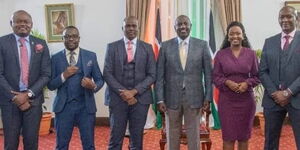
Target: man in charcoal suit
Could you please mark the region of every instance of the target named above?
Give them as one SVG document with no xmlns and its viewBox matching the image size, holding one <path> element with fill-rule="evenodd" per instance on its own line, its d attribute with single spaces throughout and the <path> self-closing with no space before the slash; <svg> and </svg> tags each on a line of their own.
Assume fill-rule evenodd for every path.
<svg viewBox="0 0 300 150">
<path fill-rule="evenodd" d="M 44 102 L 43 89 L 48 82 L 49 81 L 51 72 L 49 51 L 45 41 L 29 35 L 33 25 L 31 15 L 24 10 L 15 11 L 10 23 L 13 30 L 13 34 L 6 35 L 0 38 L 0 103 L 4 133 L 4 150 L 17 150 L 19 143 L 19 137 L 21 133 L 23 137 L 24 150 L 38 150 L 38 139 L 39 127 L 42 114 L 42 103 Z"/>
<path fill-rule="evenodd" d="M 155 85 L 156 95 L 159 110 L 166 113 L 167 135 L 167 144 L 169 150 L 179 150 L 180 146 L 180 137 L 182 122 L 182 118 L 184 115 L 184 122 L 187 134 L 188 144 L 188 150 L 199 150 L 199 140 L 200 108 L 204 107 L 205 110 L 209 109 L 209 103 L 212 99 L 212 81 L 211 77 L 212 65 L 210 53 L 210 49 L 207 42 L 189 36 L 191 25 L 190 19 L 186 16 L 182 15 L 175 20 L 175 29 L 177 33 L 177 37 L 162 43 L 159 54 L 157 65 L 157 80 Z"/>
<path fill-rule="evenodd" d="M 109 150 L 121 150 L 126 129 L 127 121 L 129 122 L 130 142 L 130 150 L 142 150 L 143 142 L 143 131 L 147 116 L 149 106 L 152 102 L 151 87 L 155 80 L 156 66 L 153 51 L 151 45 L 137 39 L 138 27 L 138 20 L 134 17 L 128 17 L 124 19 L 123 30 L 125 35 L 122 39 L 109 44 L 108 44 L 105 61 L 104 70 L 104 77 L 109 89 L 109 98 L 110 96 L 109 107 L 110 121 L 111 131 L 109 145 Z"/>
<path fill-rule="evenodd" d="M 262 104 L 264 109 L 265 125 L 265 143 L 264 150 L 278 150 L 279 146 L 279 142 L 282 125 L 287 113 L 291 121 L 297 147 L 297 149 L 300 149 L 300 81 L 300 32 L 296 31 L 297 11 L 292 6 L 285 6 L 280 10 L 278 20 L 282 30 L 280 33 L 265 40 L 259 70 L 260 79 L 265 89 Z"/>
<path fill-rule="evenodd" d="M 58 90 L 53 104 L 55 115 L 56 143 L 56 150 L 69 150 L 69 143 L 72 136 L 72 132 L 75 125 L 79 128 L 83 150 L 95 150 L 94 139 L 94 134 L 96 107 L 94 93 L 100 90 L 104 83 L 100 69 L 98 65 L 97 57 L 95 53 L 81 48 L 79 46 L 80 37 L 78 29 L 73 26 L 69 26 L 64 29 L 63 34 L 65 49 L 52 56 L 51 60 L 52 70 L 51 79 L 47 87 L 51 90 Z"/>
</svg>

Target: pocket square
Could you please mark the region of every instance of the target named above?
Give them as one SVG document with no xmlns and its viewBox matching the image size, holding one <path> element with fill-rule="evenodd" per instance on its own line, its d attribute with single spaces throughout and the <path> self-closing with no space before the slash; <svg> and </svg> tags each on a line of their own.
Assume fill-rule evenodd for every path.
<svg viewBox="0 0 300 150">
<path fill-rule="evenodd" d="M 92 66 L 93 62 L 92 64 L 92 60 L 89 60 L 87 64 L 88 67 Z"/>
</svg>

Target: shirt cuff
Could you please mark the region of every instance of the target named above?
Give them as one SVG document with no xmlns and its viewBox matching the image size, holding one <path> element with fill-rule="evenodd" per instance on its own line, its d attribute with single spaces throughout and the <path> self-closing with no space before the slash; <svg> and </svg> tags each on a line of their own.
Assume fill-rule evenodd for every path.
<svg viewBox="0 0 300 150">
<path fill-rule="evenodd" d="M 294 95 L 292 91 L 288 88 L 286 90 L 292 95 Z"/>
<path fill-rule="evenodd" d="M 64 77 L 62 72 L 61 77 L 62 83 L 64 83 L 66 79 Z"/>
<path fill-rule="evenodd" d="M 158 101 L 157 104 L 163 103 L 165 101 Z"/>
</svg>

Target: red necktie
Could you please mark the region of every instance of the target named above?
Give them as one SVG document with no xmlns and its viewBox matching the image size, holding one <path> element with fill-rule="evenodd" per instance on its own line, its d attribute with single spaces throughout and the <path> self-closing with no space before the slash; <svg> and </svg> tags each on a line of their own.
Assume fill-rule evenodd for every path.
<svg viewBox="0 0 300 150">
<path fill-rule="evenodd" d="M 285 35 L 287 36 L 284 36 L 285 40 L 284 47 L 283 45 L 283 50 L 287 50 L 289 46 L 290 42 L 289 44 L 289 40 L 290 36 L 289 35 Z"/>
<path fill-rule="evenodd" d="M 127 44 L 127 59 L 128 63 L 132 61 L 133 59 L 133 45 L 131 44 L 134 44 L 130 41 L 128 41 Z"/>
<path fill-rule="evenodd" d="M 25 42 L 25 38 L 20 38 L 19 40 L 21 44 L 20 47 L 20 51 L 21 59 L 20 57 L 21 69 L 21 78 L 22 82 L 26 85 L 27 88 L 28 86 L 28 82 L 29 72 L 29 68 L 28 53 L 27 48 Z"/>
</svg>

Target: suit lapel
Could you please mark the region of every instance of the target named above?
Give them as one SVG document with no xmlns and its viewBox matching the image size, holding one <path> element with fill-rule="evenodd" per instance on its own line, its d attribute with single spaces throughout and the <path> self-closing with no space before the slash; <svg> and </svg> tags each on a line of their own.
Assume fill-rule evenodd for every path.
<svg viewBox="0 0 300 150">
<path fill-rule="evenodd" d="M 300 48 L 299 46 L 300 40 L 300 35 L 299 31 L 296 31 L 295 35 L 292 42 L 291 43 L 288 49 L 288 55 L 287 62 L 288 62 L 294 53 L 295 50 L 297 50 L 297 48 Z"/>
<path fill-rule="evenodd" d="M 60 57 L 60 61 L 64 62 L 62 66 L 61 65 L 63 71 L 64 70 L 68 67 L 69 64 L 66 57 L 66 50 L 64 49 L 61 53 Z"/>
<path fill-rule="evenodd" d="M 19 72 L 20 70 L 20 63 L 19 58 L 18 49 L 15 37 L 12 33 L 9 39 L 10 40 L 9 43 L 10 43 L 12 48 L 13 54 L 15 58 L 18 69 Z"/>
<path fill-rule="evenodd" d="M 278 59 L 276 60 L 280 60 L 281 59 L 280 56 L 280 52 L 282 51 L 281 46 L 281 34 L 279 34 L 275 37 L 275 41 L 273 42 L 274 46 L 274 49 L 272 53 L 275 58 L 277 57 Z M 277 61 L 277 68 L 280 68 L 280 61 Z"/>
<path fill-rule="evenodd" d="M 175 58 L 174 56 L 175 59 L 175 62 L 180 69 L 181 67 L 181 71 L 184 71 L 182 66 L 181 63 L 179 53 L 179 49 L 178 38 L 174 38 L 171 45 L 172 46 L 171 49 L 175 51 L 170 53 L 174 53 L 175 54 Z"/>
<path fill-rule="evenodd" d="M 192 65 L 190 64 L 192 59 L 190 58 L 194 56 L 194 51 L 196 48 L 195 49 L 194 44 L 195 46 L 194 41 L 192 37 L 190 37 L 188 48 L 187 60 L 186 61 L 185 72 L 188 68 L 188 66 Z"/>
<path fill-rule="evenodd" d="M 84 55 L 85 51 L 84 51 L 81 49 L 80 48 L 79 56 L 81 59 L 82 63 L 82 67 L 84 75 L 84 76 L 88 76 L 89 74 L 87 70 L 87 66 L 89 62 L 87 61 L 89 61 L 85 54 Z M 79 62 L 79 61 L 80 60 L 76 61 Z"/>
<path fill-rule="evenodd" d="M 124 59 L 125 53 L 127 56 L 126 52 L 125 43 L 124 45 L 124 41 L 122 38 L 119 42 L 118 47 L 116 52 L 117 52 L 120 62 L 121 70 L 123 73 L 123 69 Z"/>
<path fill-rule="evenodd" d="M 35 54 L 36 56 L 34 48 L 36 43 L 35 42 L 31 36 L 29 36 L 29 42 L 31 54 L 30 58 L 29 73 L 34 71 L 32 71 L 33 60 L 35 59 Z"/>
<path fill-rule="evenodd" d="M 136 50 L 134 55 L 135 67 L 135 72 L 137 72 L 137 68 L 139 68 L 137 66 L 142 63 L 139 62 L 144 61 L 146 60 L 140 60 L 145 57 L 141 57 L 142 55 L 142 50 L 143 46 L 142 48 L 140 41 L 138 39 L 136 45 Z"/>
</svg>

